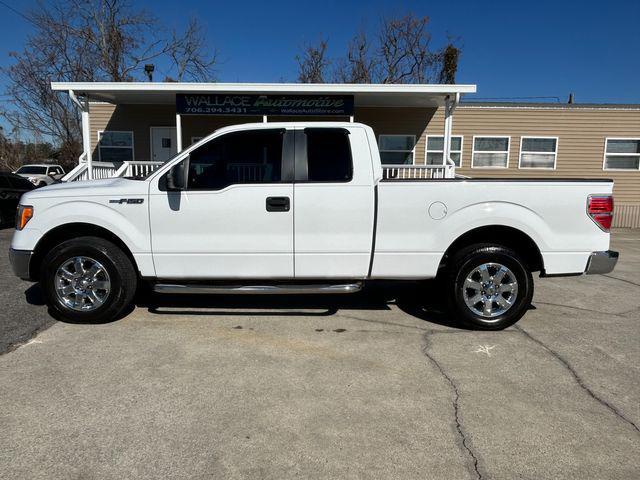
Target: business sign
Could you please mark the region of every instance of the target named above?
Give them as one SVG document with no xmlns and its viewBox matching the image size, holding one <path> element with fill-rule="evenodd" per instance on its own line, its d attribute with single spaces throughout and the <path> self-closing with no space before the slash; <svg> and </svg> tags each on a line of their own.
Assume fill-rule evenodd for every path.
<svg viewBox="0 0 640 480">
<path fill-rule="evenodd" d="M 184 115 L 334 115 L 353 115 L 354 101 L 353 96 L 338 95 L 281 95 L 229 94 L 176 94 L 176 113 Z"/>
</svg>

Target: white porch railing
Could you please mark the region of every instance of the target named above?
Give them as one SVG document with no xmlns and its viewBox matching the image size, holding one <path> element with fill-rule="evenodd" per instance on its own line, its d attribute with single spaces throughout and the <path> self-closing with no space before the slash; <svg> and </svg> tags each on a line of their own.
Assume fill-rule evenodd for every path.
<svg viewBox="0 0 640 480">
<path fill-rule="evenodd" d="M 454 178 L 456 177 L 454 165 L 398 165 L 396 166 L 383 166 L 383 179 L 433 179 Z"/>
<path fill-rule="evenodd" d="M 92 161 L 93 179 L 104 179 L 116 177 L 139 177 L 144 176 L 156 170 L 164 162 L 128 161 L 120 163 L 110 162 L 98 162 Z M 88 163 L 82 162 L 76 167 L 63 177 L 62 181 L 66 182 L 88 180 L 89 178 Z"/>
<path fill-rule="evenodd" d="M 110 162 L 92 162 L 93 178 L 94 180 L 105 179 L 114 177 L 118 169 L 114 163 Z"/>
<path fill-rule="evenodd" d="M 96 162 L 92 162 L 93 178 L 94 180 L 103 179 L 114 177 L 118 169 L 114 163 L 110 162 Z M 81 163 L 65 176 L 62 180 L 66 182 L 89 180 L 89 166 L 85 163 Z"/>
<path fill-rule="evenodd" d="M 62 177 L 61 181 L 66 182 L 77 181 L 87 176 L 87 167 L 86 163 L 81 163 L 75 167 L 64 176 Z"/>
<path fill-rule="evenodd" d="M 383 166 L 383 179 L 403 179 L 407 180 L 456 178 L 461 176 L 456 174 L 454 165 L 395 165 L 393 166 Z M 92 162 L 93 172 L 93 179 L 103 179 L 115 177 L 141 177 L 151 173 L 161 166 L 164 162 L 131 161 L 118 164 L 111 162 Z M 264 176 L 264 165 L 240 165 L 232 164 L 228 166 L 238 181 L 255 181 Z M 61 179 L 66 182 L 88 180 L 88 163 L 82 162 Z"/>
<path fill-rule="evenodd" d="M 142 161 L 129 161 L 123 163 L 116 176 L 133 177 L 140 177 L 145 176 L 151 173 L 161 166 L 164 162 Z"/>
</svg>

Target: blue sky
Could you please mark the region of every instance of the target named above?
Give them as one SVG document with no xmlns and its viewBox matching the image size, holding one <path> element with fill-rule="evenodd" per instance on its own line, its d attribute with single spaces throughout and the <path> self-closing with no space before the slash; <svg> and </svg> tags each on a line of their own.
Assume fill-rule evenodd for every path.
<svg viewBox="0 0 640 480">
<path fill-rule="evenodd" d="M 357 29 L 374 32 L 381 16 L 401 15 L 409 11 L 430 17 L 434 45 L 441 45 L 448 35 L 460 37 L 463 50 L 457 82 L 478 84 L 477 98 L 558 97 L 564 102 L 571 91 L 579 102 L 640 103 L 640 0 L 526 1 L 389 1 L 379 0 L 357 1 L 263 1 L 248 0 L 229 2 L 174 0 L 138 0 L 134 6 L 148 9 L 169 27 L 181 28 L 191 14 L 197 16 L 207 26 L 209 41 L 220 51 L 219 81 L 255 82 L 296 81 L 295 55 L 305 43 L 327 37 L 332 54 L 340 55 Z M 20 49 L 32 25 L 0 4 L 0 61 L 4 66 L 9 62 L 8 51 Z M 35 1 L 3 0 L 19 11 L 27 11 L 36 5 Z M 4 88 L 5 79 L 0 77 L 0 88 Z"/>
</svg>

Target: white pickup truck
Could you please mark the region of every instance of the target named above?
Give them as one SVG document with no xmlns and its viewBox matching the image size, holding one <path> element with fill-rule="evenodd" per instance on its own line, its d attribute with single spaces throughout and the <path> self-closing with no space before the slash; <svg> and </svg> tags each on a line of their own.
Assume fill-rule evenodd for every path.
<svg viewBox="0 0 640 480">
<path fill-rule="evenodd" d="M 528 180 L 448 179 L 404 180 L 384 179 L 374 132 L 370 127 L 358 123 L 326 122 L 244 124 L 220 129 L 174 157 L 146 178 L 122 178 L 52 185 L 25 194 L 20 201 L 10 255 L 14 271 L 20 278 L 40 281 L 53 314 L 75 321 L 105 321 L 118 317 L 132 302 L 138 285 L 143 281 L 160 293 L 348 293 L 360 290 L 366 282 L 380 279 L 410 281 L 438 278 L 446 289 L 451 314 L 466 325 L 481 329 L 500 329 L 515 323 L 525 312 L 533 298 L 533 271 L 545 276 L 611 272 L 618 258 L 617 252 L 609 251 L 613 182 L 604 180 Z"/>
</svg>

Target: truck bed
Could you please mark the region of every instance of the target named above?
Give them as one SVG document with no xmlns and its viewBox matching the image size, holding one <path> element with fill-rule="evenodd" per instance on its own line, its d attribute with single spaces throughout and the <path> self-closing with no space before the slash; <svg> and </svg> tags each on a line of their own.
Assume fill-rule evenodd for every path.
<svg viewBox="0 0 640 480">
<path fill-rule="evenodd" d="M 481 178 L 461 179 L 383 179 L 378 186 L 378 208 L 376 230 L 376 242 L 372 277 L 378 278 L 409 275 L 419 277 L 429 271 L 434 277 L 444 252 L 458 237 L 472 229 L 489 226 L 502 226 L 514 228 L 527 234 L 538 246 L 544 261 L 544 272 L 549 275 L 579 273 L 584 272 L 590 252 L 609 249 L 609 236 L 586 213 L 588 195 L 612 194 L 612 180 L 592 179 L 547 179 L 541 178 L 521 179 Z"/>
</svg>

